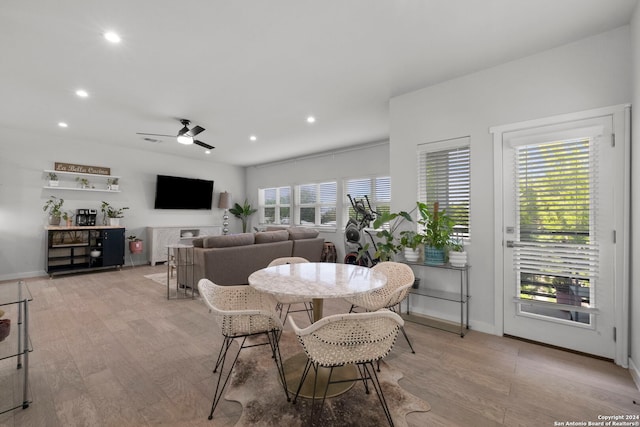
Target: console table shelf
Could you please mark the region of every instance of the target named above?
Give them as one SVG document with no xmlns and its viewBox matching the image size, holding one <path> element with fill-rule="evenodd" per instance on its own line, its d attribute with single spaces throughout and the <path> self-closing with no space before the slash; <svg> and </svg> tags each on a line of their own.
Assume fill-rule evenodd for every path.
<svg viewBox="0 0 640 427">
<path fill-rule="evenodd" d="M 459 272 L 460 278 L 458 290 L 449 290 L 433 289 L 422 285 L 417 288 L 411 288 L 406 299 L 406 313 L 402 315 L 406 320 L 459 334 L 461 338 L 465 336 L 465 331 L 469 329 L 469 302 L 470 298 L 469 291 L 469 265 L 462 267 L 454 267 L 449 264 L 439 265 L 429 265 L 409 262 L 405 262 L 417 273 L 422 269 L 427 268 L 436 268 Z M 449 301 L 460 305 L 460 317 L 459 328 L 450 322 L 425 316 L 419 316 L 410 312 L 410 302 L 411 296 L 419 296 Z M 415 275 L 420 278 L 420 273 Z"/>
<path fill-rule="evenodd" d="M 47 226 L 46 231 L 46 261 L 45 270 L 51 277 L 56 274 L 61 274 L 124 266 L 124 237 L 125 231 L 124 227 L 102 226 Z"/>
</svg>

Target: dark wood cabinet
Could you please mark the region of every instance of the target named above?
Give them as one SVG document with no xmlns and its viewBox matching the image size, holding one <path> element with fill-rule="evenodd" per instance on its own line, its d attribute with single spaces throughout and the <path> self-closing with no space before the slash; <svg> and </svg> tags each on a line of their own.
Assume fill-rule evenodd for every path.
<svg viewBox="0 0 640 427">
<path fill-rule="evenodd" d="M 64 227 L 50 226 L 46 228 L 47 235 L 46 260 L 45 270 L 50 276 L 97 269 L 120 267 L 124 264 L 125 242 L 125 231 L 123 227 L 100 226 L 90 227 L 78 226 Z"/>
</svg>

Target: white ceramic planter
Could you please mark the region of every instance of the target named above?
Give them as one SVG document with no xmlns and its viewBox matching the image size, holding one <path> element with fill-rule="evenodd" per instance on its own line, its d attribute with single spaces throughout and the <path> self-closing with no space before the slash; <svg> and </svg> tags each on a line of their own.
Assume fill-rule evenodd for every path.
<svg viewBox="0 0 640 427">
<path fill-rule="evenodd" d="M 449 263 L 454 267 L 462 267 L 466 266 L 467 262 L 467 255 L 466 251 L 461 252 L 451 251 L 449 253 Z"/>
<path fill-rule="evenodd" d="M 404 256 L 406 261 L 409 262 L 417 262 L 419 258 L 420 254 L 419 249 L 405 248 L 404 249 Z"/>
<path fill-rule="evenodd" d="M 49 186 L 52 187 L 58 187 L 59 185 L 59 181 L 57 180 L 50 180 L 49 182 Z"/>
<path fill-rule="evenodd" d="M 109 218 L 109 222 L 110 226 L 119 226 L 120 224 L 120 218 Z"/>
</svg>

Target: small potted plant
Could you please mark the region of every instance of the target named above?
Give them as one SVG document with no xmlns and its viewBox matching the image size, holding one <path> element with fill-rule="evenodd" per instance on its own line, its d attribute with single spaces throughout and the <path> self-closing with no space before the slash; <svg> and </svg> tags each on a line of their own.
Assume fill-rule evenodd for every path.
<svg viewBox="0 0 640 427">
<path fill-rule="evenodd" d="M 454 267 L 465 267 L 467 263 L 467 252 L 465 251 L 463 238 L 461 236 L 457 236 L 454 238 L 452 238 L 449 247 L 449 263 Z"/>
<path fill-rule="evenodd" d="M 50 196 L 50 197 L 45 203 L 43 207 L 43 211 L 48 211 L 49 215 L 48 221 L 50 225 L 59 225 L 62 215 L 62 211 L 61 209 L 65 200 L 54 196 Z"/>
<path fill-rule="evenodd" d="M 119 189 L 119 178 L 108 178 L 107 181 L 107 186 L 108 190 L 113 191 L 118 191 Z"/>
<path fill-rule="evenodd" d="M 67 227 L 71 227 L 73 224 L 73 215 L 70 211 L 66 211 L 62 213 L 62 219 L 64 219 Z"/>
<path fill-rule="evenodd" d="M 116 208 L 112 207 L 108 202 L 102 200 L 101 210 L 103 214 L 103 222 L 106 226 L 108 217 L 109 221 L 109 225 L 114 226 L 119 226 L 119 220 L 124 217 L 124 210 L 130 209 L 128 207 Z"/>
<path fill-rule="evenodd" d="M 420 247 L 423 242 L 423 235 L 414 231 L 410 230 L 406 230 L 401 232 L 400 245 L 403 247 L 405 260 L 409 262 L 415 262 L 419 260 L 420 254 Z"/>
<path fill-rule="evenodd" d="M 126 238 L 129 240 L 129 249 L 132 254 L 135 254 L 142 253 L 143 249 L 142 240 L 138 239 L 136 235 L 130 235 Z"/>
<path fill-rule="evenodd" d="M 236 202 L 233 208 L 228 211 L 236 217 L 241 219 L 242 223 L 242 227 L 243 233 L 246 233 L 247 225 L 248 218 L 258 210 L 254 208 L 253 209 L 246 198 L 242 206 L 237 203 Z"/>
<path fill-rule="evenodd" d="M 48 174 L 49 180 L 49 186 L 52 187 L 58 187 L 59 183 L 59 182 L 57 174 L 53 172 L 49 172 Z"/>
<path fill-rule="evenodd" d="M 75 180 L 80 183 L 80 187 L 83 189 L 87 189 L 90 188 L 90 184 L 87 178 L 78 177 L 77 176 Z"/>
</svg>

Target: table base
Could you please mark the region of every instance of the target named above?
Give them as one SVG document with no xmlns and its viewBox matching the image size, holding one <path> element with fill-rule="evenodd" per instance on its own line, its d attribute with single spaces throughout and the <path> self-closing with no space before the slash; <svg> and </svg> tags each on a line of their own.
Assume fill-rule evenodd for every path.
<svg viewBox="0 0 640 427">
<path fill-rule="evenodd" d="M 284 368 L 288 391 L 295 395 L 301 379 L 307 359 L 306 354 L 300 353 L 284 361 Z M 299 396 L 307 398 L 322 398 L 328 379 L 330 368 L 318 368 L 318 376 L 315 391 L 314 388 L 314 382 L 316 374 L 313 368 L 311 368 L 300 391 Z M 347 380 L 359 378 L 358 370 L 355 365 L 348 365 L 334 368 L 332 376 L 332 381 Z M 357 380 L 333 384 L 328 388 L 326 397 L 334 397 L 344 393 L 351 389 Z"/>
</svg>

